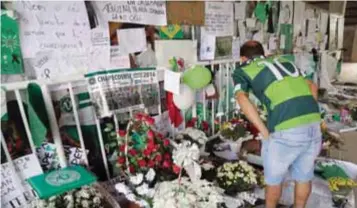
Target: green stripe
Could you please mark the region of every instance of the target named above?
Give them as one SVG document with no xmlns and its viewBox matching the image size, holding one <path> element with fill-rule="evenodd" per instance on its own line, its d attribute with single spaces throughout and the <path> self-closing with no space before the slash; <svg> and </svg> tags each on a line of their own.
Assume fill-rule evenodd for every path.
<svg viewBox="0 0 357 208">
<path fill-rule="evenodd" d="M 107 70 L 94 72 L 86 74 L 85 75 L 86 79 L 88 77 L 90 77 L 98 75 L 108 74 L 122 72 L 128 72 L 143 71 L 147 71 L 156 70 L 156 68 L 131 68 L 129 69 L 119 69 Z"/>
<path fill-rule="evenodd" d="M 278 131 L 292 128 L 300 126 L 306 124 L 317 122 L 321 120 L 321 118 L 320 113 L 312 113 L 310 114 L 304 115 L 297 117 L 293 118 L 283 122 L 275 127 L 275 131 Z"/>
<path fill-rule="evenodd" d="M 275 107 L 273 111 L 269 114 L 268 121 L 268 129 L 273 132 L 275 130 L 275 126 L 279 125 L 284 122 L 297 117 L 314 113 L 319 113 L 319 109 L 317 103 L 312 96 L 300 96 L 302 97 L 297 97 L 286 101 L 276 106 Z M 293 127 L 295 126 L 291 126 L 291 128 Z"/>
<path fill-rule="evenodd" d="M 86 108 L 87 107 L 91 107 L 92 106 L 92 102 L 88 102 L 86 103 L 80 104 L 78 105 L 78 109 Z"/>
<path fill-rule="evenodd" d="M 274 107 L 291 99 L 302 96 L 310 96 L 311 92 L 306 82 L 303 77 L 285 77 L 283 80 L 274 82 L 269 85 L 266 89 L 265 91 L 265 95 L 270 99 L 271 103 L 271 109 L 274 109 Z"/>
<path fill-rule="evenodd" d="M 253 61 L 249 64 L 247 65 L 242 67 L 242 69 L 248 76 L 252 81 L 258 74 L 259 74 L 261 70 L 263 70 L 265 66 L 263 65 L 259 65 L 257 64 L 263 60 L 264 59 L 258 59 L 254 61 Z"/>
<path fill-rule="evenodd" d="M 254 91 L 260 91 L 262 94 L 266 88 L 272 85 L 270 84 L 277 80 L 273 73 L 266 67 L 263 68 L 265 69 L 263 69 L 257 74 L 252 82 L 252 86 L 254 87 Z"/>
<path fill-rule="evenodd" d="M 84 93 L 80 93 L 76 95 L 79 101 L 87 100 L 90 99 L 90 96 L 88 92 L 82 92 Z"/>
</svg>

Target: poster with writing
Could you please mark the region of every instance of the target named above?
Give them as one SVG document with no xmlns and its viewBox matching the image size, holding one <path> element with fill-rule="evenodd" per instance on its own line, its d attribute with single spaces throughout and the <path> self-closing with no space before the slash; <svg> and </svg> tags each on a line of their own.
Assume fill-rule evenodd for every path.
<svg viewBox="0 0 357 208">
<path fill-rule="evenodd" d="M 20 39 L 22 51 L 25 58 L 31 58 L 35 57 L 36 53 L 45 50 L 68 51 L 85 51 L 86 47 L 90 45 L 90 29 L 86 9 L 83 1 L 64 2 L 40 1 L 16 1 L 14 3 L 15 11 L 19 13 L 20 29 Z"/>
<path fill-rule="evenodd" d="M 90 50 L 90 60 L 96 60 L 94 61 L 90 61 L 89 64 L 88 72 L 97 71 L 95 70 L 101 69 L 105 69 L 110 68 L 110 44 L 109 33 L 109 29 L 105 27 L 101 28 L 102 27 L 98 27 L 91 30 L 91 42 L 92 46 Z"/>
<path fill-rule="evenodd" d="M 207 33 L 212 35 L 219 36 L 232 36 L 234 28 L 233 23 L 234 16 L 233 15 L 233 11 L 234 5 L 230 2 L 205 2 L 205 27 L 204 27 Z"/>
<path fill-rule="evenodd" d="M 159 99 L 158 95 L 158 90 L 154 91 L 148 85 L 154 85 L 158 87 L 156 69 L 152 68 L 140 68 L 138 69 L 122 69 L 91 73 L 86 75 L 87 81 L 88 83 L 90 96 L 96 109 L 98 115 L 102 117 L 110 116 L 113 112 L 118 113 L 126 111 L 130 108 L 137 108 L 147 105 L 160 102 L 155 99 Z M 148 96 L 147 91 L 153 92 L 153 95 Z M 152 100 L 146 100 L 148 99 L 154 99 Z"/>
<path fill-rule="evenodd" d="M 126 23 L 132 23 L 150 25 L 155 25 L 162 26 L 167 25 L 166 16 L 166 1 L 92 1 L 91 3 L 95 5 L 95 15 L 101 17 L 100 19 L 105 22 L 104 23 L 110 21 Z"/>
<path fill-rule="evenodd" d="M 125 55 L 120 52 L 120 50 L 119 46 L 111 46 L 110 49 L 110 65 L 109 69 L 119 69 L 130 68 L 130 59 L 128 54 Z"/>
<path fill-rule="evenodd" d="M 20 157 L 13 161 L 15 167 L 16 173 L 12 172 L 12 171 L 8 162 L 1 165 L 1 208 L 16 208 L 25 207 L 36 197 L 35 193 L 25 180 L 33 176 L 38 175 L 43 173 L 39 163 L 36 157 L 37 156 L 32 154 Z M 15 182 L 21 180 L 21 184 Z"/>
</svg>

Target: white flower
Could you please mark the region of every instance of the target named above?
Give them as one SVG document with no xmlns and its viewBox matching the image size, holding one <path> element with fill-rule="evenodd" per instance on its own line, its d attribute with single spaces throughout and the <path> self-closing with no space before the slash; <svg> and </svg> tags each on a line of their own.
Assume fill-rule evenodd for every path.
<svg viewBox="0 0 357 208">
<path fill-rule="evenodd" d="M 138 185 L 142 183 L 144 177 L 142 173 L 140 173 L 134 176 L 130 176 L 130 182 L 135 185 Z"/>
<path fill-rule="evenodd" d="M 84 208 L 86 208 L 90 206 L 90 205 L 89 201 L 85 200 L 84 199 L 81 203 Z"/>
<path fill-rule="evenodd" d="M 136 191 L 139 195 L 144 196 L 149 192 L 149 189 L 148 184 L 144 183 L 145 184 L 140 185 L 142 186 L 136 187 Z"/>
<path fill-rule="evenodd" d="M 146 173 L 145 177 L 147 181 L 152 182 L 154 179 L 156 174 L 154 169 L 150 168 L 148 172 Z"/>
<path fill-rule="evenodd" d="M 124 183 L 119 183 L 115 185 L 115 188 L 118 192 L 123 194 L 126 195 L 132 192 L 131 191 Z"/>
<path fill-rule="evenodd" d="M 93 203 L 96 204 L 100 204 L 101 203 L 101 199 L 100 198 L 96 196 L 96 197 L 93 198 Z"/>
<path fill-rule="evenodd" d="M 215 166 L 210 163 L 205 163 L 201 165 L 202 168 L 207 171 L 208 170 L 210 170 L 214 168 L 214 167 Z"/>
</svg>

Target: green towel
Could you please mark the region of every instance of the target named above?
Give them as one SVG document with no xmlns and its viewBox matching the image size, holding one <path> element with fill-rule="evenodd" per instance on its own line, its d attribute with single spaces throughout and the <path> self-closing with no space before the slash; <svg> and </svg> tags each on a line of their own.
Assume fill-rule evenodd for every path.
<svg viewBox="0 0 357 208">
<path fill-rule="evenodd" d="M 80 166 L 73 166 L 62 169 L 53 171 L 43 174 L 32 177 L 27 180 L 31 186 L 37 193 L 40 199 L 46 199 L 52 196 L 59 195 L 63 193 L 80 187 L 86 185 L 88 185 L 96 181 L 96 177 L 91 173 L 84 168 Z"/>
</svg>

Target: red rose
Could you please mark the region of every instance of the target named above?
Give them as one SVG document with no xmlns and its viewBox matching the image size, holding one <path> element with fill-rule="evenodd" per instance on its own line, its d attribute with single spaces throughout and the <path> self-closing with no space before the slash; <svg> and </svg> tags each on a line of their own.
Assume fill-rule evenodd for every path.
<svg viewBox="0 0 357 208">
<path fill-rule="evenodd" d="M 155 162 L 153 160 L 149 160 L 148 163 L 148 167 L 153 168 L 155 166 Z"/>
<path fill-rule="evenodd" d="M 179 174 L 181 169 L 180 167 L 174 164 L 172 167 L 173 168 L 173 172 L 176 174 Z"/>
<path fill-rule="evenodd" d="M 138 120 L 142 120 L 144 116 L 142 113 L 138 113 L 135 115 L 135 119 Z"/>
<path fill-rule="evenodd" d="M 168 139 L 165 139 L 163 143 L 165 147 L 166 146 L 169 146 L 170 142 Z"/>
<path fill-rule="evenodd" d="M 120 137 L 125 137 L 126 135 L 126 131 L 124 130 L 119 130 L 118 132 Z"/>
<path fill-rule="evenodd" d="M 148 139 L 153 139 L 154 137 L 154 132 L 152 130 L 148 130 L 147 135 Z"/>
<path fill-rule="evenodd" d="M 167 160 L 171 159 L 171 155 L 169 153 L 165 153 L 164 155 L 164 159 Z"/>
<path fill-rule="evenodd" d="M 137 155 L 137 153 L 135 149 L 130 149 L 128 152 L 129 154 L 133 156 Z"/>
<path fill-rule="evenodd" d="M 119 148 L 120 152 L 124 152 L 125 150 L 125 145 L 120 145 Z"/>
<path fill-rule="evenodd" d="M 160 162 L 162 161 L 162 156 L 161 155 L 157 155 L 155 158 L 155 161 Z"/>
<path fill-rule="evenodd" d="M 205 120 L 204 122 L 203 120 L 202 125 L 203 130 L 208 130 L 209 129 L 209 125 Z"/>
<path fill-rule="evenodd" d="M 147 149 L 150 149 L 148 150 L 153 151 L 155 149 L 155 145 L 152 140 L 152 142 L 149 141 L 147 145 Z"/>
<path fill-rule="evenodd" d="M 135 171 L 135 170 L 134 166 L 130 165 L 129 167 L 129 171 L 130 173 L 134 173 Z"/>
<path fill-rule="evenodd" d="M 151 155 L 151 150 L 148 148 L 146 148 L 143 152 L 143 154 L 147 157 Z"/>
<path fill-rule="evenodd" d="M 126 160 L 125 159 L 124 157 L 119 157 L 118 160 L 119 165 L 120 164 L 124 164 Z"/>
<path fill-rule="evenodd" d="M 150 125 L 154 125 L 155 121 L 155 119 L 151 117 L 147 117 L 145 121 L 147 125 L 152 126 Z"/>
<path fill-rule="evenodd" d="M 143 160 L 139 160 L 138 163 L 138 165 L 141 167 L 145 167 L 146 165 L 146 161 L 142 159 Z"/>
<path fill-rule="evenodd" d="M 159 139 L 163 139 L 163 135 L 160 133 L 158 133 L 157 136 Z"/>
<path fill-rule="evenodd" d="M 170 168 L 171 166 L 171 162 L 167 160 L 165 160 L 162 165 L 163 165 L 164 168 Z"/>
</svg>

